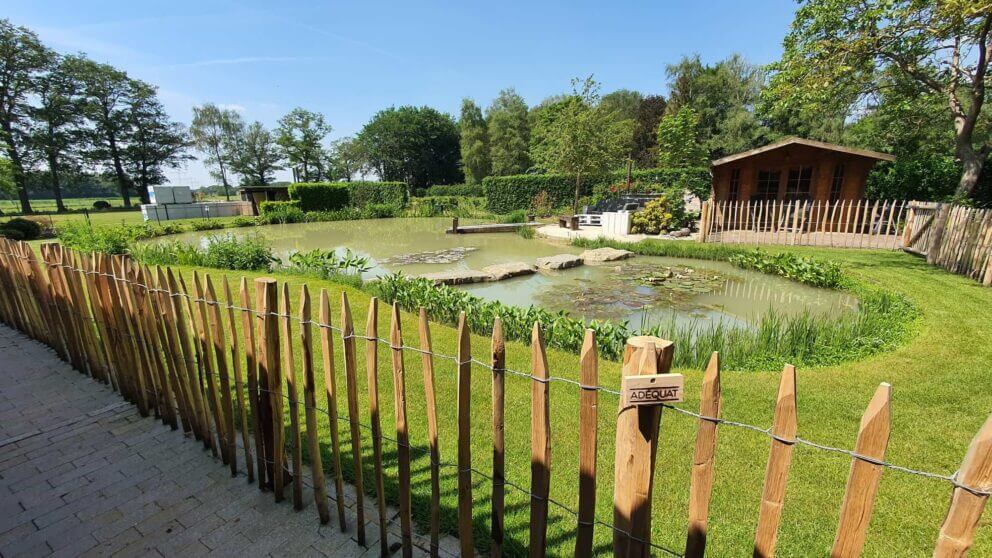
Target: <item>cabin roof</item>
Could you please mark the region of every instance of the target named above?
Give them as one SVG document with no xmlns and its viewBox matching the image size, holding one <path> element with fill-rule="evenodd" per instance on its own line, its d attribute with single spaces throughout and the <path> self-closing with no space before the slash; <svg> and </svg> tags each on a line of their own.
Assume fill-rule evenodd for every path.
<svg viewBox="0 0 992 558">
<path fill-rule="evenodd" d="M 763 153 L 783 148 L 792 145 L 800 145 L 878 160 L 891 161 L 896 160 L 893 155 L 880 152 L 850 147 L 797 137 L 789 137 L 765 146 L 723 157 L 710 162 L 712 167 L 716 167 Z"/>
</svg>

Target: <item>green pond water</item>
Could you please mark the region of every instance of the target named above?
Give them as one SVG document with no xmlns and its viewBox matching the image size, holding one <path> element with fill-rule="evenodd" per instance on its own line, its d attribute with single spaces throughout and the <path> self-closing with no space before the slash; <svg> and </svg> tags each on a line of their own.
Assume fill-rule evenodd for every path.
<svg viewBox="0 0 992 558">
<path fill-rule="evenodd" d="M 674 321 L 684 323 L 722 321 L 729 326 L 748 327 L 770 308 L 785 316 L 808 312 L 820 316 L 834 316 L 857 309 L 857 299 L 847 294 L 805 286 L 779 277 L 737 269 L 728 263 L 690 259 L 637 256 L 627 260 L 536 274 L 497 282 L 457 286 L 480 297 L 520 306 L 536 305 L 587 319 L 628 321 L 636 327 Z M 479 269 L 492 264 L 519 261 L 533 263 L 536 258 L 565 253 L 580 254 L 583 249 L 542 239 L 525 239 L 514 233 L 449 235 L 444 232 L 450 225 L 450 218 L 415 219 L 409 218 L 309 223 L 190 233 L 169 237 L 195 243 L 212 234 L 263 235 L 283 261 L 294 251 L 348 249 L 372 258 L 374 267 L 364 275 L 366 279 L 398 271 L 410 275 L 458 269 Z"/>
</svg>

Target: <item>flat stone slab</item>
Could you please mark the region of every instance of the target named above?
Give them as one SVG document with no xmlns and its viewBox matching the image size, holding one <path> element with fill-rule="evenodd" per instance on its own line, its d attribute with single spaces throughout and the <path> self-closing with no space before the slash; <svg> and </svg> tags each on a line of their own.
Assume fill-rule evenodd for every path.
<svg viewBox="0 0 992 558">
<path fill-rule="evenodd" d="M 431 280 L 436 284 L 453 285 L 466 284 L 484 282 L 491 280 L 491 275 L 483 271 L 473 270 L 453 270 L 451 271 L 445 271 L 424 274 L 419 277 Z"/>
<path fill-rule="evenodd" d="M 500 281 L 511 278 L 536 273 L 536 266 L 523 262 L 510 262 L 506 263 L 492 265 L 485 267 L 482 271 L 490 275 L 490 281 Z"/>
<path fill-rule="evenodd" d="M 580 256 L 585 263 L 594 263 L 618 261 L 632 257 L 635 254 L 631 251 L 607 247 L 600 248 L 584 251 Z"/>
<path fill-rule="evenodd" d="M 554 256 L 538 258 L 536 262 L 537 267 L 541 269 L 552 270 L 557 270 L 575 267 L 583 264 L 582 257 L 572 254 L 560 254 Z"/>
</svg>

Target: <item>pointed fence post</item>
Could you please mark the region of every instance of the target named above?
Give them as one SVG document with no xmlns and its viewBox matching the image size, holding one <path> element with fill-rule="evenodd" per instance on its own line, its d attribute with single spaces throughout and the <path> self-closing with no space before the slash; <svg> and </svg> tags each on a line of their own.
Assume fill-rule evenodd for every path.
<svg viewBox="0 0 992 558">
<path fill-rule="evenodd" d="M 598 356 L 594 330 L 586 329 L 584 340 L 579 356 L 581 389 L 580 400 L 579 451 L 579 489 L 575 557 L 586 558 L 593 556 L 593 538 L 595 522 L 596 483 L 597 469 L 598 401 Z"/>
<path fill-rule="evenodd" d="M 791 461 L 794 442 L 797 432 L 796 375 L 794 366 L 786 365 L 781 378 L 771 433 L 773 437 L 767 466 L 753 552 L 754 558 L 770 558 L 774 556 Z"/>
<path fill-rule="evenodd" d="M 992 490 L 992 415 L 990 415 L 971 443 L 957 475 L 958 483 L 973 490 L 985 492 L 987 494 L 977 494 L 959 486 L 954 488 L 949 509 L 940 530 L 933 554 L 934 558 L 959 558 L 965 556 L 972 545 L 985 507 L 989 497 L 988 492 Z"/>
<path fill-rule="evenodd" d="M 714 462 L 717 438 L 717 424 L 714 420 L 699 418 L 695 450 L 692 467 L 689 502 L 689 522 L 685 556 L 688 558 L 704 556 L 708 525 L 708 514 L 714 475 Z M 700 415 L 716 419 L 720 418 L 721 394 L 719 354 L 713 352 L 703 378 L 700 399 Z"/>
<path fill-rule="evenodd" d="M 461 557 L 466 558 L 474 555 L 472 523 L 472 498 L 471 449 L 471 357 L 470 336 L 464 310 L 459 315 L 457 364 L 458 368 L 457 382 L 457 439 L 458 449 L 457 453 L 458 475 L 458 533 Z"/>
<path fill-rule="evenodd" d="M 867 461 L 855 458 L 852 462 L 844 498 L 841 509 L 839 524 L 831 554 L 831 558 L 853 558 L 861 555 L 882 473 L 882 466 Z M 891 386 L 883 382 L 877 389 L 862 418 L 855 447 L 855 453 L 873 460 L 884 460 L 891 430 Z"/>
<path fill-rule="evenodd" d="M 431 337 L 427 315 L 425 308 L 421 307 L 419 311 L 419 335 L 422 358 L 422 367 L 428 429 L 430 460 L 431 483 L 430 524 L 430 554 L 432 558 L 437 558 L 439 554 L 440 520 L 440 459 L 438 443 L 438 435 L 435 386 Z"/>
<path fill-rule="evenodd" d="M 651 516 L 651 502 L 655 462 L 661 412 L 661 406 L 625 406 L 621 399 L 618 413 L 615 450 L 614 515 L 615 532 L 613 537 L 614 557 L 640 558 L 649 555 Z M 674 354 L 674 344 L 669 341 L 647 335 L 628 338 L 623 357 L 622 376 L 662 374 L 668 373 L 671 368 Z"/>
<path fill-rule="evenodd" d="M 546 556 L 548 508 L 548 503 L 551 475 L 551 441 L 549 403 L 549 370 L 540 322 L 535 322 L 532 333 L 531 344 L 532 359 L 531 414 L 531 484 L 530 533 L 529 548 L 531 558 L 538 558 Z"/>
</svg>

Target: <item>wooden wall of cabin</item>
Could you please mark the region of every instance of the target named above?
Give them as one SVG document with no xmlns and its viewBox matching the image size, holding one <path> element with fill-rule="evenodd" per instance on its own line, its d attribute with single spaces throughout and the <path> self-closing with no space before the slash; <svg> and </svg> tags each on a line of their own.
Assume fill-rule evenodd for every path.
<svg viewBox="0 0 992 558">
<path fill-rule="evenodd" d="M 738 200 L 748 201 L 757 193 L 758 170 L 780 170 L 777 200 L 785 199 L 789 169 L 808 166 L 812 167 L 810 194 L 813 200 L 829 201 L 835 168 L 839 164 L 844 164 L 844 178 L 839 200 L 864 199 L 867 176 L 876 162 L 872 159 L 800 145 L 792 145 L 783 148 L 749 157 L 713 168 L 713 195 L 717 201 L 729 200 L 732 174 L 735 169 L 740 170 L 740 187 Z"/>
</svg>

